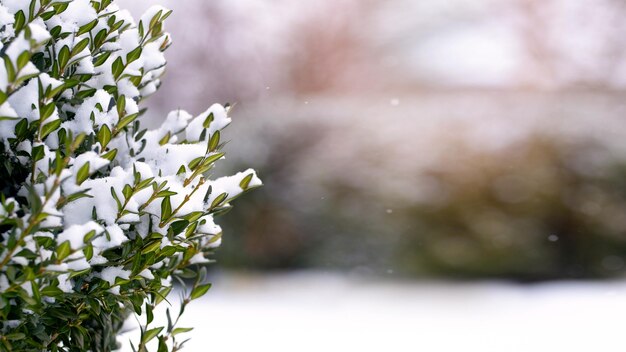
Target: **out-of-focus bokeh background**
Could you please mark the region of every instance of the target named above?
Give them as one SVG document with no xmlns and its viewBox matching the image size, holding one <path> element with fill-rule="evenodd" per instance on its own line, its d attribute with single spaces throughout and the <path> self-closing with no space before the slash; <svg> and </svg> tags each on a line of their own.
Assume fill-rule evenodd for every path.
<svg viewBox="0 0 626 352">
<path fill-rule="evenodd" d="M 626 290 L 622 280 L 626 271 L 626 4 L 621 0 L 329 0 L 305 1 L 271 0 L 123 0 L 118 2 L 138 15 L 154 2 L 173 9 L 168 29 L 175 41 L 168 53 L 168 71 L 160 91 L 146 102 L 155 125 L 170 111 L 181 107 L 196 115 L 214 102 L 235 102 L 222 174 L 254 166 L 266 185 L 241 201 L 221 222 L 225 232 L 223 246 L 216 252 L 215 296 L 207 295 L 205 310 L 215 324 L 195 329 L 201 344 L 203 331 L 220 331 L 220 321 L 241 335 L 267 336 L 265 340 L 219 339 L 228 333 L 214 333 L 221 351 L 237 351 L 237 343 L 258 341 L 260 350 L 293 350 L 304 339 L 327 341 L 308 325 L 325 326 L 339 315 L 351 315 L 336 328 L 346 330 L 343 349 L 373 350 L 376 344 L 357 339 L 365 321 L 383 316 L 384 327 L 368 327 L 402 347 L 428 347 L 429 351 L 459 350 L 436 339 L 408 339 L 441 334 L 449 322 L 454 330 L 487 319 L 471 336 L 498 328 L 501 344 L 481 344 L 482 337 L 459 346 L 462 350 L 501 351 L 541 351 L 567 346 L 568 351 L 595 349 L 579 339 L 601 340 L 605 351 L 620 350 L 609 328 L 626 315 Z M 282 329 L 297 337 L 292 340 L 279 337 Z M 576 315 L 592 305 L 594 315 Z M 316 302 L 326 308 L 327 315 L 314 308 Z M 428 329 L 428 318 L 441 322 Z M 400 306 L 384 306 L 389 299 Z M 515 338 L 519 333 L 530 346 Z"/>
</svg>

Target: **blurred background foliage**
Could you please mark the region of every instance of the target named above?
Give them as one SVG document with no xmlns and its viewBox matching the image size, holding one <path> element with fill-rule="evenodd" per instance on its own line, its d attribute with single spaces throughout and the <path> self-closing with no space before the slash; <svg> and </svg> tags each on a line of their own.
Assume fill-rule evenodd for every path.
<svg viewBox="0 0 626 352">
<path fill-rule="evenodd" d="M 225 147 L 232 166 L 254 166 L 267 185 L 224 218 L 225 241 L 217 255 L 220 267 L 242 270 L 280 270 L 310 268 L 407 277 L 498 278 L 526 281 L 623 276 L 626 269 L 626 99 L 626 4 L 617 0 L 572 1 L 564 0 L 461 0 L 441 1 L 324 0 L 309 2 L 246 0 L 185 1 L 161 0 L 175 10 L 168 24 L 174 39 L 165 85 L 149 103 L 155 121 L 179 106 L 191 107 L 194 114 L 210 101 L 234 102 L 233 123 L 226 135 L 237 142 Z M 148 6 L 148 1 L 121 0 L 138 12 Z"/>
</svg>

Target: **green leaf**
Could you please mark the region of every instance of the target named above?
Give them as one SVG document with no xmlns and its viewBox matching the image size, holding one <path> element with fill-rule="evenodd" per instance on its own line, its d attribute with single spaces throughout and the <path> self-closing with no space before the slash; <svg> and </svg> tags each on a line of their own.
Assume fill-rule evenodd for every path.
<svg viewBox="0 0 626 352">
<path fill-rule="evenodd" d="M 53 165 L 54 167 L 54 172 L 56 175 L 60 175 L 66 164 L 64 159 L 61 154 L 61 150 L 56 150 L 55 153 L 55 157 Z M 59 137 L 60 136 L 64 133 L 58 133 Z M 63 140 L 63 138 L 59 138 L 59 140 Z M 61 131 L 66 131 L 62 129 Z"/>
<path fill-rule="evenodd" d="M 212 285 L 209 283 L 210 284 L 200 285 L 194 288 L 191 293 L 190 298 L 192 300 L 202 297 L 210 289 Z"/>
<path fill-rule="evenodd" d="M 18 139 L 22 139 L 26 138 L 28 131 L 29 124 L 27 119 L 22 119 L 16 124 L 15 129 L 15 134 Z"/>
<path fill-rule="evenodd" d="M 178 334 L 185 333 L 193 330 L 193 328 L 176 328 L 172 331 L 172 335 L 174 336 Z"/>
<path fill-rule="evenodd" d="M 174 221 L 170 226 L 170 229 L 175 237 L 177 235 L 184 231 L 187 226 L 189 225 L 189 221 L 185 220 Z"/>
<path fill-rule="evenodd" d="M 167 134 L 163 136 L 164 137 L 159 140 L 159 145 L 163 146 L 164 145 L 169 141 L 171 137 L 170 132 L 167 132 Z"/>
<path fill-rule="evenodd" d="M 163 337 L 159 337 L 159 340 L 157 352 L 167 352 L 169 351 L 164 338 Z"/>
<path fill-rule="evenodd" d="M 117 154 L 117 149 L 114 149 L 110 151 L 103 155 L 102 154 L 102 158 L 109 160 L 109 161 L 113 161 L 115 158 Z"/>
<path fill-rule="evenodd" d="M 27 279 L 31 281 L 32 296 L 37 302 L 37 303 L 41 302 L 41 295 L 38 283 L 35 279 L 34 274 L 31 268 L 27 268 L 30 270 L 28 270 L 26 275 Z"/>
<path fill-rule="evenodd" d="M 96 49 L 99 49 L 102 45 L 106 39 L 108 33 L 107 29 L 101 29 L 96 35 L 93 42 Z"/>
<path fill-rule="evenodd" d="M 147 316 L 146 325 L 148 325 L 152 322 L 154 317 L 153 312 L 152 306 L 147 302 L 146 301 L 145 307 L 145 311 Z"/>
<path fill-rule="evenodd" d="M 34 73 L 30 74 L 20 75 L 19 78 L 18 76 L 14 82 L 14 85 L 19 85 L 27 80 L 38 76 L 40 74 L 38 73 Z"/>
<path fill-rule="evenodd" d="M 172 331 L 173 326 L 172 319 L 171 317 L 169 308 L 166 309 L 167 327 L 167 331 L 170 332 Z"/>
<path fill-rule="evenodd" d="M 64 88 L 69 89 L 69 88 L 73 88 L 80 84 L 81 82 L 80 80 L 76 79 L 69 78 L 64 81 Z"/>
<path fill-rule="evenodd" d="M 166 11 L 163 15 L 162 15 L 160 20 L 163 21 L 169 17 L 172 13 L 173 11 L 171 10 Z"/>
<path fill-rule="evenodd" d="M 161 247 L 161 241 L 155 241 L 144 247 L 141 251 L 141 253 L 144 254 L 150 253 L 155 251 Z"/>
<path fill-rule="evenodd" d="M 220 131 L 215 131 L 213 135 L 211 137 L 208 144 L 209 148 L 209 152 L 214 152 L 218 147 L 220 140 Z"/>
<path fill-rule="evenodd" d="M 51 297 L 57 297 L 62 295 L 63 293 L 63 291 L 57 287 L 53 286 L 47 286 L 40 291 L 41 293 L 41 295 Z"/>
<path fill-rule="evenodd" d="M 158 327 L 146 331 L 143 335 L 142 337 L 142 341 L 144 344 L 150 341 L 160 333 L 163 329 L 163 327 Z"/>
<path fill-rule="evenodd" d="M 26 336 L 24 333 L 16 332 L 15 333 L 11 333 L 6 335 L 5 338 L 8 340 L 21 340 L 25 338 Z"/>
<path fill-rule="evenodd" d="M 61 35 L 62 28 L 60 25 L 56 25 L 58 26 L 54 26 L 52 29 L 48 30 L 52 37 L 56 39 L 57 38 Z"/>
<path fill-rule="evenodd" d="M 4 56 L 4 59 L 3 57 L 5 67 L 7 74 L 7 78 L 9 83 L 14 82 L 16 79 L 16 73 L 15 69 L 11 60 L 8 56 Z"/>
<path fill-rule="evenodd" d="M 43 126 L 41 130 L 41 136 L 40 136 L 42 140 L 51 133 L 56 130 L 61 126 L 62 121 L 59 119 L 57 119 Z"/>
<path fill-rule="evenodd" d="M 75 36 L 79 36 L 90 31 L 97 25 L 98 21 L 98 19 L 96 19 L 80 27 L 78 31 L 75 35 Z"/>
<path fill-rule="evenodd" d="M 222 193 L 214 199 L 210 207 L 211 209 L 216 207 L 222 203 L 227 198 L 228 194 L 226 193 Z"/>
<path fill-rule="evenodd" d="M 74 140 L 71 143 L 70 150 L 73 151 L 77 150 L 84 140 L 86 136 L 87 135 L 83 132 L 75 136 Z"/>
<path fill-rule="evenodd" d="M 161 221 L 165 221 L 166 220 L 171 216 L 172 212 L 172 208 L 170 198 L 170 196 L 168 196 L 164 198 L 161 204 Z"/>
<path fill-rule="evenodd" d="M 122 129 L 129 124 L 135 120 L 139 115 L 138 113 L 134 113 L 136 114 L 131 114 L 124 117 L 119 121 L 116 127 L 117 130 L 121 130 Z"/>
<path fill-rule="evenodd" d="M 141 56 L 142 51 L 142 47 L 140 46 L 138 47 L 127 54 L 126 59 L 126 63 L 127 65 L 136 60 Z"/>
<path fill-rule="evenodd" d="M 91 230 L 91 231 L 84 235 L 83 243 L 87 243 L 96 235 L 96 231 L 95 230 Z"/>
<path fill-rule="evenodd" d="M 89 176 L 90 162 L 86 162 L 85 164 L 81 166 L 77 173 L 76 180 L 77 185 L 81 185 Z"/>
<path fill-rule="evenodd" d="M 202 202 L 207 203 L 209 198 L 212 193 L 212 187 L 210 184 L 206 192 L 204 197 Z"/>
<path fill-rule="evenodd" d="M 93 62 L 94 66 L 94 67 L 98 67 L 105 63 L 108 58 L 110 57 L 111 53 L 112 52 L 104 52 L 95 58 Z"/>
<path fill-rule="evenodd" d="M 68 46 L 64 45 L 59 52 L 58 57 L 58 63 L 60 68 L 63 70 L 69 61 L 71 55 L 70 54 L 70 50 Z"/>
<path fill-rule="evenodd" d="M 29 18 L 30 20 L 34 20 L 35 16 L 35 9 L 37 1 L 35 0 L 31 0 L 29 7 Z"/>
<path fill-rule="evenodd" d="M 33 146 L 31 154 L 33 163 L 43 159 L 45 155 L 44 151 L 44 147 L 43 145 L 39 145 L 34 147 Z"/>
<path fill-rule="evenodd" d="M 160 303 L 163 301 L 163 299 L 164 301 L 171 291 L 173 287 L 174 286 L 168 286 L 161 290 L 156 296 L 155 301 L 155 305 L 161 304 Z"/>
<path fill-rule="evenodd" d="M 204 157 L 198 157 L 194 159 L 188 165 L 190 170 L 194 170 L 204 159 Z"/>
<path fill-rule="evenodd" d="M 69 1 L 65 2 L 61 2 L 55 3 L 53 4 L 53 8 L 55 8 L 57 14 L 61 14 L 63 12 L 67 9 L 69 5 Z"/>
<path fill-rule="evenodd" d="M 112 73 L 115 79 L 117 80 L 122 73 L 125 67 L 124 65 L 121 57 L 117 57 L 117 59 L 113 62 L 112 67 Z"/>
<path fill-rule="evenodd" d="M 14 28 L 16 33 L 20 31 L 22 29 L 26 22 L 26 18 L 23 11 L 21 10 L 15 14 Z"/>
<path fill-rule="evenodd" d="M 54 102 L 43 106 L 40 110 L 40 118 L 41 122 L 45 121 L 47 119 L 53 114 L 55 110 L 55 106 Z"/>
<path fill-rule="evenodd" d="M 144 129 L 140 131 L 135 135 L 135 141 L 139 141 L 145 134 L 148 130 L 146 129 Z"/>
<path fill-rule="evenodd" d="M 249 184 L 251 181 L 253 177 L 253 174 L 250 174 L 248 175 L 242 179 L 239 185 L 241 189 L 245 190 L 248 188 Z"/>
<path fill-rule="evenodd" d="M 40 16 L 44 21 L 48 21 L 49 20 L 56 15 L 56 11 L 54 10 L 50 10 L 52 11 L 48 11 L 41 14 Z"/>
<path fill-rule="evenodd" d="M 72 278 L 86 274 L 91 272 L 91 268 L 88 268 L 83 270 L 77 271 L 72 271 L 69 276 L 69 278 Z"/>
<path fill-rule="evenodd" d="M 70 243 L 69 241 L 65 241 L 60 245 L 58 246 L 56 250 L 57 258 L 58 261 L 61 261 L 67 257 L 71 252 L 71 248 Z"/>
<path fill-rule="evenodd" d="M 154 179 L 154 177 L 153 177 L 143 180 L 137 184 L 137 188 L 140 190 L 144 189 L 150 186 L 150 184 Z"/>
<path fill-rule="evenodd" d="M 203 127 L 205 128 L 209 128 L 210 124 L 213 122 L 214 118 L 214 114 L 212 113 L 210 113 L 203 123 Z"/>
<path fill-rule="evenodd" d="M 198 139 L 199 142 L 203 142 L 206 138 L 207 132 L 208 130 L 207 129 L 203 129 Z"/>
<path fill-rule="evenodd" d="M 172 191 L 166 190 L 164 190 L 157 193 L 157 198 L 163 197 L 174 196 L 172 195 L 177 195 L 177 193 Z"/>
<path fill-rule="evenodd" d="M 206 157 L 205 162 L 204 160 L 203 165 L 208 165 L 222 158 L 225 154 L 223 153 L 217 153 Z"/>
<path fill-rule="evenodd" d="M 112 135 L 111 131 L 107 124 L 103 124 L 98 131 L 97 136 L 98 141 L 101 145 L 102 149 L 104 150 L 110 141 L 112 136 Z"/>
<path fill-rule="evenodd" d="M 131 198 L 133 194 L 133 189 L 130 185 L 126 184 L 123 188 L 122 192 L 124 196 L 125 200 L 127 200 Z"/>
<path fill-rule="evenodd" d="M 55 88 L 50 90 L 46 95 L 47 100 L 48 99 L 51 99 L 69 87 L 67 81 Z"/>
<path fill-rule="evenodd" d="M 90 189 L 86 189 L 88 190 L 85 190 L 78 192 L 72 194 L 67 197 L 67 203 L 70 203 L 78 199 L 85 198 L 93 198 L 93 196 L 87 193 L 91 190 Z"/>
<path fill-rule="evenodd" d="M 199 222 L 193 222 L 185 231 L 185 238 L 188 238 L 194 235 L 195 235 L 197 229 L 198 223 Z"/>
<path fill-rule="evenodd" d="M 199 220 L 204 214 L 204 212 L 202 211 L 194 211 L 196 212 L 192 212 L 184 216 L 184 219 L 190 222 L 193 222 Z"/>
<path fill-rule="evenodd" d="M 155 27 L 157 24 L 161 16 L 163 11 L 161 10 L 159 10 L 152 18 L 149 24 L 148 30 L 149 28 L 149 30 Z"/>
<path fill-rule="evenodd" d="M 93 256 L 94 252 L 93 246 L 92 244 L 88 244 L 83 248 L 83 252 L 87 260 L 91 260 Z"/>
<path fill-rule="evenodd" d="M 122 94 L 117 100 L 116 102 L 117 104 L 117 109 L 118 115 L 120 118 L 125 115 L 125 111 L 126 99 Z"/>
<path fill-rule="evenodd" d="M 114 187 L 110 187 L 112 188 L 110 189 L 112 197 L 113 197 L 117 204 L 118 211 L 121 210 L 122 206 L 122 204 L 119 199 L 115 190 Z"/>
<path fill-rule="evenodd" d="M 71 52 L 71 56 L 73 57 L 77 55 L 85 49 L 89 44 L 89 38 L 84 38 L 74 46 Z"/>
<path fill-rule="evenodd" d="M 17 69 L 20 70 L 29 62 L 30 58 L 30 52 L 28 51 L 24 51 L 18 56 L 17 63 Z"/>
<path fill-rule="evenodd" d="M 153 38 L 154 39 L 155 39 L 161 35 L 163 27 L 162 22 L 158 22 L 152 29 L 151 33 L 150 33 Z"/>
<path fill-rule="evenodd" d="M 80 99 L 84 99 L 93 96 L 97 90 L 98 89 L 93 88 L 90 88 L 83 90 L 76 93 L 76 98 Z"/>
</svg>

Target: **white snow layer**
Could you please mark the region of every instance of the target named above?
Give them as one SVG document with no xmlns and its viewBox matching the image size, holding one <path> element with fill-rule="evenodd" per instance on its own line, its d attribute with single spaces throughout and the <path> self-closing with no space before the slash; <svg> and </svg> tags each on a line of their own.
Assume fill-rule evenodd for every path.
<svg viewBox="0 0 626 352">
<path fill-rule="evenodd" d="M 224 275 L 213 279 L 214 286 L 207 295 L 192 303 L 181 318 L 181 327 L 195 326 L 192 332 L 180 337 L 192 339 L 185 346 L 191 351 L 204 351 L 209 342 L 212 349 L 227 352 L 255 350 L 264 351 L 388 351 L 485 352 L 622 351 L 626 346 L 623 337 L 623 318 L 626 314 L 626 282 L 563 282 L 527 286 L 494 282 L 469 283 L 415 282 L 364 279 L 325 273 L 292 273 L 266 276 Z M 168 306 L 164 304 L 155 311 L 156 324 L 166 324 L 163 312 Z M 126 347 L 131 336 L 137 341 L 136 330 L 119 337 Z"/>
</svg>

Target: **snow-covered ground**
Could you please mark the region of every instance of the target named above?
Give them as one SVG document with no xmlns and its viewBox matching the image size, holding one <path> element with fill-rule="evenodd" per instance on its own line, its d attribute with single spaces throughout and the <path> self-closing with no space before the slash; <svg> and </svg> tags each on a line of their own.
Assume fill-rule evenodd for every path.
<svg viewBox="0 0 626 352">
<path fill-rule="evenodd" d="M 483 352 L 600 351 L 626 351 L 626 341 L 623 334 L 626 321 L 626 282 L 565 282 L 534 285 L 521 285 L 497 282 L 467 283 L 382 281 L 361 279 L 334 274 L 300 273 L 277 275 L 252 275 L 228 274 L 215 277 L 213 289 L 185 313 L 182 326 L 196 326 L 185 350 L 190 351 L 406 351 L 479 351 Z"/>
</svg>

